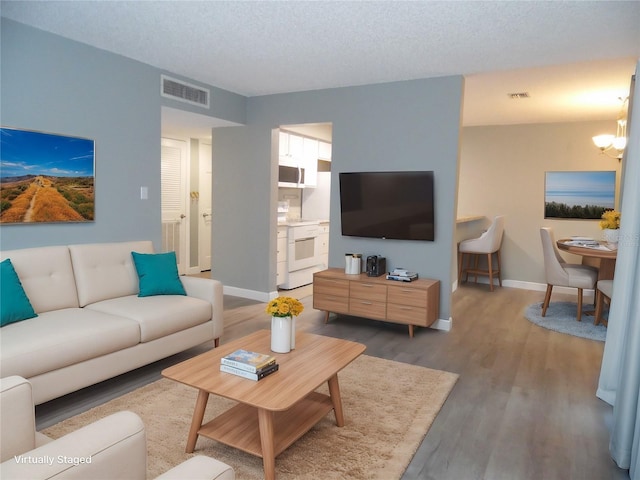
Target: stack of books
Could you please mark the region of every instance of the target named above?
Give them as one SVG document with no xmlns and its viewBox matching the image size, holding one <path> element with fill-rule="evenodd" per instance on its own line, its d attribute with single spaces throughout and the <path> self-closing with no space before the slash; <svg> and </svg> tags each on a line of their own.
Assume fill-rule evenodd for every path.
<svg viewBox="0 0 640 480">
<path fill-rule="evenodd" d="M 257 381 L 277 371 L 279 367 L 274 356 L 241 349 L 221 358 L 220 371 L 232 374 L 252 380 Z"/>
<path fill-rule="evenodd" d="M 414 272 L 411 272 L 401 268 L 397 268 L 387 274 L 386 278 L 389 280 L 401 281 L 406 282 L 410 282 L 418 278 L 418 274 Z"/>
</svg>

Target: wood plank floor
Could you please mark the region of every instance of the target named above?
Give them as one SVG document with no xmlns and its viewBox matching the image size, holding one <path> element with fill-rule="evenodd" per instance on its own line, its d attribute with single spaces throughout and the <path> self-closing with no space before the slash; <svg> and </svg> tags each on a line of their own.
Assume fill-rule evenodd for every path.
<svg viewBox="0 0 640 480">
<path fill-rule="evenodd" d="M 313 310 L 308 288 L 287 292 L 293 296 L 302 296 L 307 310 L 297 319 L 298 329 L 358 341 L 367 345 L 366 354 L 458 373 L 460 378 L 406 471 L 402 479 L 467 480 L 477 479 L 534 480 L 574 480 L 629 479 L 628 473 L 617 468 L 608 453 L 611 408 L 595 396 L 604 343 L 577 338 L 549 331 L 528 322 L 521 313 L 528 304 L 543 301 L 543 293 L 499 287 L 492 294 L 486 285 L 461 286 L 453 295 L 453 328 L 451 333 L 420 328 L 410 340 L 406 327 L 350 317 L 332 317 L 328 325 L 324 325 L 324 313 Z M 41 429 L 159 378 L 161 369 L 205 350 L 209 346 L 202 346 L 37 407 L 37 425 Z M 225 295 L 225 331 L 223 343 L 270 325 L 263 304 Z M 552 301 L 570 300 L 574 297 L 554 294 Z"/>
</svg>

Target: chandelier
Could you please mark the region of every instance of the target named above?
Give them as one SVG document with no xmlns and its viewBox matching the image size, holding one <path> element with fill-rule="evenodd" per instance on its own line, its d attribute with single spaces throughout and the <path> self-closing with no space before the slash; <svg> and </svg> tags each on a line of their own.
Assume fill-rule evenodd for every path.
<svg viewBox="0 0 640 480">
<path fill-rule="evenodd" d="M 617 119 L 617 127 L 616 134 L 605 134 L 592 137 L 594 144 L 600 149 L 601 153 L 606 155 L 612 158 L 616 158 L 620 161 L 627 143 L 626 128 L 627 128 L 626 105 L 629 97 L 623 98 L 619 98 L 622 102 L 622 106 Z"/>
</svg>

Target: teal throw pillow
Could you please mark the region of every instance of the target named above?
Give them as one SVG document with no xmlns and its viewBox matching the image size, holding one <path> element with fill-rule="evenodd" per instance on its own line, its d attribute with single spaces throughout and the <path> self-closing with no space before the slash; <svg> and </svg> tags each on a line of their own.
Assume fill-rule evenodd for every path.
<svg viewBox="0 0 640 480">
<path fill-rule="evenodd" d="M 145 254 L 132 251 L 132 255 L 139 279 L 139 297 L 153 296 L 158 295 L 186 295 L 186 292 L 179 277 L 175 252 L 171 252 L 156 254 Z"/>
<path fill-rule="evenodd" d="M 10 258 L 0 262 L 0 327 L 13 323 L 32 318 L 37 316 L 23 288 L 19 278 L 10 260 Z"/>
</svg>

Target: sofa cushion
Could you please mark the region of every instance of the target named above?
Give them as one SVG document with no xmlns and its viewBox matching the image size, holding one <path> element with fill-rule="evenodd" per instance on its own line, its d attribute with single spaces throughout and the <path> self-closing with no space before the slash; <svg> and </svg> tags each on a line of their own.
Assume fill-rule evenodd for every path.
<svg viewBox="0 0 640 480">
<path fill-rule="evenodd" d="M 76 308 L 71 308 L 41 313 L 38 317 L 8 325 L 0 330 L 0 346 L 2 350 L 2 361 L 0 365 L 0 376 L 17 375 L 28 378 L 130 347 L 137 345 L 140 340 L 140 330 L 138 324 L 130 319 L 106 314 L 98 311 Z"/>
<path fill-rule="evenodd" d="M 30 301 L 36 313 L 44 312 L 66 308 L 78 307 L 78 300 L 73 269 L 68 248 L 64 246 L 33 248 L 14 250 L 0 251 L 0 260 L 10 258 L 13 266 Z"/>
<path fill-rule="evenodd" d="M 153 253 L 153 245 L 151 241 L 140 241 L 138 242 L 122 242 L 98 244 L 85 244 L 69 246 L 72 261 L 77 284 L 79 303 L 81 307 L 104 300 L 131 295 L 138 294 L 138 278 L 131 254 L 132 250 L 144 253 Z"/>
<path fill-rule="evenodd" d="M 170 252 L 155 254 L 148 254 L 132 252 L 133 259 L 139 279 L 139 297 L 159 295 L 186 295 L 185 290 L 180 280 L 177 265 L 176 255 L 174 251 Z"/>
<path fill-rule="evenodd" d="M 10 259 L 5 259 L 0 264 L 0 327 L 16 322 L 32 318 L 37 316 L 23 288 L 19 278 L 12 264 Z"/>
<path fill-rule="evenodd" d="M 212 307 L 211 303 L 192 297 L 176 295 L 166 295 L 143 297 L 134 295 L 104 301 L 89 305 L 84 308 L 113 315 L 126 317 L 136 321 L 140 327 L 140 342 L 148 342 L 197 325 L 205 323 L 212 318 Z"/>
</svg>

